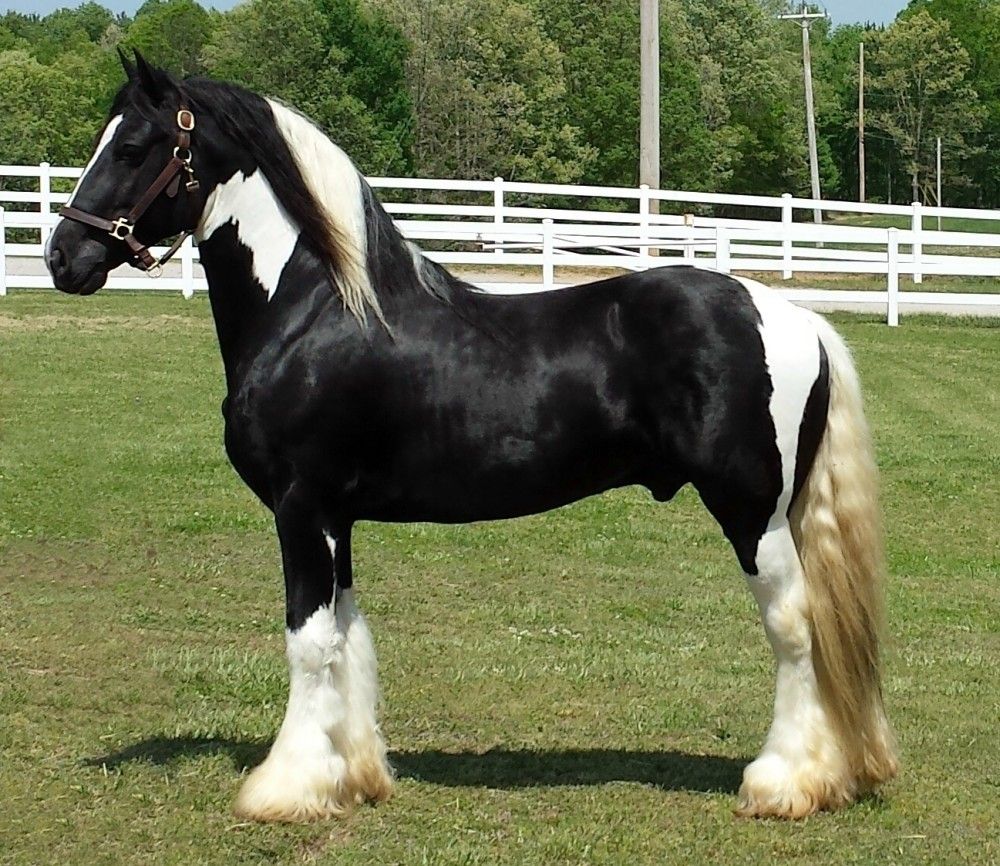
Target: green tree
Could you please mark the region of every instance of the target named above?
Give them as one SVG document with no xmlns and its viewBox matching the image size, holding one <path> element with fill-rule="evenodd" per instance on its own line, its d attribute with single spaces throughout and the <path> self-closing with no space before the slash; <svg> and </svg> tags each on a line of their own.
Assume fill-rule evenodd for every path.
<svg viewBox="0 0 1000 866">
<path fill-rule="evenodd" d="M 202 59 L 202 52 L 212 33 L 213 17 L 193 0 L 165 0 L 165 2 L 148 3 L 143 6 L 127 30 L 123 41 L 130 47 L 138 49 L 152 62 L 169 69 L 175 74 L 185 76 L 202 73 L 205 69 Z M 249 53 L 254 53 L 251 42 L 245 46 Z"/>
<path fill-rule="evenodd" d="M 86 155 L 107 108 L 95 105 L 83 82 L 59 68 L 44 65 L 25 50 L 13 50 L 0 53 L 0 151 L 5 162 L 31 164 L 46 161 L 58 164 L 78 164 Z"/>
<path fill-rule="evenodd" d="M 531 6 L 512 0 L 498 4 L 489 0 L 376 0 L 406 35 L 411 47 L 407 78 L 414 105 L 414 154 L 418 172 L 429 175 L 486 178 L 499 174 L 512 179 L 572 182 L 583 176 L 595 151 L 582 143 L 579 131 L 567 114 L 565 81 L 559 47 L 545 35 Z"/>
<path fill-rule="evenodd" d="M 904 161 L 914 200 L 932 197 L 935 160 L 935 140 L 939 135 L 952 160 L 962 159 L 974 152 L 967 135 L 979 129 L 982 113 L 977 94 L 967 79 L 970 67 L 969 55 L 952 35 L 947 21 L 934 19 L 925 9 L 899 19 L 887 30 L 873 34 L 871 63 L 866 66 L 866 90 L 871 96 L 870 125 L 891 137 Z M 950 177 L 953 184 L 964 180 L 953 171 Z"/>
<path fill-rule="evenodd" d="M 566 83 L 566 106 L 569 120 L 579 127 L 584 141 L 598 151 L 582 179 L 588 182 L 615 185 L 634 185 L 638 179 L 639 119 L 639 6 L 632 0 L 583 0 L 535 0 L 535 6 L 544 23 L 545 31 L 561 48 Z M 661 175 L 664 186 L 699 188 L 711 184 L 709 139 L 700 110 L 700 86 L 697 65 L 683 54 L 665 9 L 660 34 L 660 103 Z"/>
<path fill-rule="evenodd" d="M 381 102 L 370 96 L 375 104 L 371 109 L 351 88 L 364 74 L 349 70 L 348 51 L 329 41 L 332 27 L 313 0 L 252 0 L 223 15 L 203 55 L 210 74 L 242 84 L 261 93 L 281 99 L 307 114 L 357 161 L 362 170 L 373 174 L 407 170 L 409 164 L 406 146 L 407 120 L 389 95 Z M 384 76 L 380 79 L 387 93 L 406 89 L 401 75 L 396 81 Z M 390 104 L 394 112 L 387 121 L 377 108 Z M 251 51 L 247 46 L 276 46 L 275 50 Z"/>
<path fill-rule="evenodd" d="M 849 25 L 830 30 L 825 27 L 814 27 L 812 36 L 814 85 L 816 98 L 818 146 L 821 157 L 825 155 L 831 166 L 823 174 L 822 186 L 825 197 L 854 198 L 858 193 L 858 131 L 857 127 L 859 46 L 866 37 L 866 28 L 860 25 Z M 869 162 L 874 154 L 870 148 Z"/>
<path fill-rule="evenodd" d="M 96 43 L 107 29 L 115 20 L 113 14 L 106 8 L 94 2 L 86 2 L 75 8 L 60 8 L 44 18 L 44 28 L 48 35 L 58 41 L 63 41 L 77 30 L 82 31 L 88 40 Z"/>
<path fill-rule="evenodd" d="M 711 140 L 711 164 L 716 186 L 726 191 L 772 193 L 808 189 L 808 177 L 800 54 L 789 47 L 789 32 L 784 22 L 776 20 L 778 0 L 667 0 L 671 18 L 686 54 L 698 65 L 701 82 L 701 109 Z"/>
<path fill-rule="evenodd" d="M 412 147 L 413 106 L 406 84 L 406 65 L 409 49 L 402 31 L 391 22 L 382 10 L 361 4 L 356 0 L 316 0 L 318 8 L 324 19 L 326 44 L 337 47 L 344 53 L 340 69 L 346 91 L 356 97 L 375 118 L 376 127 L 383 131 L 384 137 L 398 143 L 399 154 L 387 163 L 395 169 L 408 169 Z"/>
<path fill-rule="evenodd" d="M 982 124 L 978 135 L 972 134 L 968 139 L 979 145 L 976 152 L 969 157 L 965 166 L 973 183 L 964 189 L 951 190 L 952 195 L 978 205 L 995 206 L 1000 199 L 1000 96 L 1000 52 L 996 49 L 1000 42 L 1000 3 L 995 0 L 913 0 L 903 14 L 904 18 L 924 10 L 935 19 L 949 23 L 951 34 L 969 54 L 968 82 L 978 94 L 982 110 Z M 947 181 L 951 173 L 952 154 L 946 153 L 947 169 L 944 174 Z"/>
</svg>

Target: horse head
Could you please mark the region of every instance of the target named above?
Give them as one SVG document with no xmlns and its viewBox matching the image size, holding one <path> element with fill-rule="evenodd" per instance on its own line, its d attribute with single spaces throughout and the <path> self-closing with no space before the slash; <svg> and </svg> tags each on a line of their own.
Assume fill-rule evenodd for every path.
<svg viewBox="0 0 1000 866">
<path fill-rule="evenodd" d="M 196 120 L 182 83 L 165 71 L 151 67 L 137 51 L 134 63 L 120 53 L 128 79 L 118 92 L 97 146 L 47 244 L 46 261 L 57 289 L 73 294 L 91 294 L 103 286 L 110 271 L 126 262 L 155 275 L 166 258 L 155 260 L 147 246 L 178 234 L 184 236 L 194 228 L 204 206 L 211 166 L 203 130 L 195 130 Z"/>
</svg>

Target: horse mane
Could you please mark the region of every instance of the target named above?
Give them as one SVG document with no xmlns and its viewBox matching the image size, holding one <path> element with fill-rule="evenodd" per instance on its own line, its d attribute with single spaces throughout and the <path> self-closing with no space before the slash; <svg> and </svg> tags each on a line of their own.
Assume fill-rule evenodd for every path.
<svg viewBox="0 0 1000 866">
<path fill-rule="evenodd" d="M 445 303 L 453 303 L 464 284 L 427 259 L 417 247 L 405 240 L 351 159 L 305 116 L 275 100 L 267 99 L 235 85 L 202 78 L 188 78 L 182 86 L 195 111 L 208 113 L 227 136 L 240 143 L 264 174 L 281 205 L 319 257 L 328 263 L 333 281 L 347 310 L 364 326 L 370 311 L 385 325 L 381 295 L 394 295 L 417 288 Z"/>
</svg>

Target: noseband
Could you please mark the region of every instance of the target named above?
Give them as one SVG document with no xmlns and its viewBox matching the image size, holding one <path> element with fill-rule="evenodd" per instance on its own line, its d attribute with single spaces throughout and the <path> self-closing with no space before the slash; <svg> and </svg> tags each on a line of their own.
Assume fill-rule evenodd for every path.
<svg viewBox="0 0 1000 866">
<path fill-rule="evenodd" d="M 178 130 L 172 158 L 136 203 L 125 216 L 111 220 L 89 213 L 68 205 L 60 209 L 60 216 L 101 229 L 113 237 L 126 243 L 133 254 L 133 265 L 154 277 L 158 277 L 162 271 L 162 267 L 177 251 L 193 230 L 185 230 L 163 256 L 158 259 L 133 234 L 136 223 L 164 189 L 168 197 L 173 198 L 177 195 L 182 171 L 187 173 L 185 188 L 188 193 L 196 191 L 200 186 L 191 166 L 191 133 L 195 125 L 194 114 L 183 106 L 177 113 L 176 119 Z"/>
</svg>

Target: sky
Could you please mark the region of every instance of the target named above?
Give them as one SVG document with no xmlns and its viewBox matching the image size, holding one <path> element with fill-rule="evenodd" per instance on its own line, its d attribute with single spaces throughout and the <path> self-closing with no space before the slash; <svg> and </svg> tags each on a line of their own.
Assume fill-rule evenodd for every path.
<svg viewBox="0 0 1000 866">
<path fill-rule="evenodd" d="M 826 0 L 823 4 L 831 16 L 835 25 L 859 22 L 869 22 L 883 24 L 891 22 L 899 11 L 907 5 L 907 0 Z M 12 10 L 27 13 L 47 14 L 57 8 L 80 5 L 81 0 L 0 0 L 0 11 Z M 96 0 L 114 12 L 134 13 L 144 0 Z M 227 9 L 235 5 L 236 0 L 199 0 L 203 6 L 208 6 L 220 9 Z"/>
</svg>

